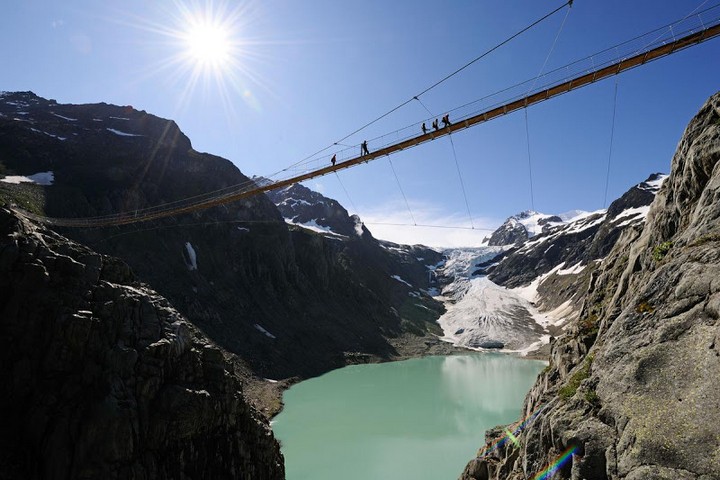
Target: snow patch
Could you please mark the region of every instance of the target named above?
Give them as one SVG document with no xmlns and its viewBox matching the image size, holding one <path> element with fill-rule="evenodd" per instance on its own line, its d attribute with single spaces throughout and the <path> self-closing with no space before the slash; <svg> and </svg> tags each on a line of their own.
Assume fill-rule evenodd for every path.
<svg viewBox="0 0 720 480">
<path fill-rule="evenodd" d="M 53 112 L 51 112 L 51 114 L 59 118 L 69 121 L 77 121 L 77 119 L 63 116 L 55 113 Z"/>
<path fill-rule="evenodd" d="M 650 209 L 650 205 L 646 206 L 631 208 L 625 210 L 615 217 L 614 222 L 624 218 L 628 218 L 627 219 L 615 225 L 615 227 L 619 227 L 628 225 L 636 221 L 645 219 Z"/>
<path fill-rule="evenodd" d="M 123 120 L 126 121 L 130 120 L 130 118 L 122 117 L 109 116 L 108 118 L 119 120 Z"/>
<path fill-rule="evenodd" d="M 392 278 L 411 287 L 412 287 L 412 285 L 397 275 L 392 275 L 391 278 Z"/>
<path fill-rule="evenodd" d="M 317 219 L 313 219 L 307 222 L 303 223 L 295 222 L 294 219 L 285 218 L 286 223 L 304 228 L 318 233 L 330 235 L 341 238 L 348 238 L 347 236 L 335 233 L 328 227 L 317 224 Z"/>
<path fill-rule="evenodd" d="M 638 188 L 645 190 L 649 190 L 655 193 L 659 190 L 664 182 L 668 177 L 668 175 L 659 175 L 656 180 L 644 182 L 638 185 Z"/>
<path fill-rule="evenodd" d="M 189 261 L 189 263 L 186 262 L 187 266 L 190 271 L 197 270 L 197 258 L 196 253 L 193 247 L 190 242 L 186 242 L 185 245 Z"/>
<path fill-rule="evenodd" d="M 134 137 L 139 137 L 144 135 L 126 133 L 128 132 L 122 132 L 122 131 L 111 128 L 107 128 L 105 129 L 119 136 Z"/>
<path fill-rule="evenodd" d="M 566 301 L 553 310 L 545 313 L 545 314 L 549 321 L 548 325 L 559 326 L 568 323 L 571 319 L 575 319 L 579 317 L 579 312 L 572 306 L 571 299 Z"/>
<path fill-rule="evenodd" d="M 290 197 L 285 199 L 278 205 L 286 205 L 293 206 L 293 207 L 299 204 L 304 205 L 311 206 L 313 205 L 309 202 L 305 200 L 301 199 L 297 199 Z"/>
<path fill-rule="evenodd" d="M 29 183 L 33 183 L 39 185 L 48 186 L 53 184 L 54 180 L 54 174 L 51 170 L 47 172 L 40 172 L 32 175 L 26 176 L 7 176 L 1 179 L 0 178 L 0 182 L 8 183 L 12 184 Z"/>
<path fill-rule="evenodd" d="M 563 221 L 567 223 L 571 223 L 591 215 L 595 212 L 591 212 L 580 210 L 574 209 L 576 210 L 571 210 L 558 215 Z"/>
<path fill-rule="evenodd" d="M 353 216 L 355 233 L 356 233 L 358 237 L 362 237 L 363 233 L 363 223 L 358 216 Z"/>
<path fill-rule="evenodd" d="M 582 272 L 585 268 L 586 267 L 585 265 L 581 265 L 581 262 L 578 262 L 577 264 L 567 269 L 561 269 L 556 272 L 557 275 L 565 275 L 578 274 Z"/>
<path fill-rule="evenodd" d="M 254 324 L 254 327 L 259 331 L 265 335 L 269 338 L 274 339 L 276 339 L 276 337 L 263 327 L 262 326 L 258 324 Z"/>
<path fill-rule="evenodd" d="M 55 138 L 59 140 L 64 141 L 68 138 L 66 137 L 61 137 L 57 135 L 51 134 L 47 132 L 36 129 L 31 127 L 31 131 L 44 134 L 53 138 Z"/>
</svg>

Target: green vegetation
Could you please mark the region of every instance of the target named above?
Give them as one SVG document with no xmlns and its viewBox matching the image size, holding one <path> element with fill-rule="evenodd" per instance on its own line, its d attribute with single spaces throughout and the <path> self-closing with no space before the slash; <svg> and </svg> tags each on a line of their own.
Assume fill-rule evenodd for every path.
<svg viewBox="0 0 720 480">
<path fill-rule="evenodd" d="M 9 184 L 0 182 L 0 205 L 9 205 L 13 204 L 23 209 L 35 214 L 44 215 L 45 193 L 42 186 L 31 184 Z"/>
<path fill-rule="evenodd" d="M 594 406 L 599 406 L 600 404 L 600 399 L 595 390 L 594 389 L 590 389 L 585 392 L 584 399 L 589 403 Z"/>
<path fill-rule="evenodd" d="M 593 312 L 587 317 L 582 319 L 578 322 L 579 332 L 582 336 L 592 336 L 597 334 L 599 329 L 599 316 Z"/>
<path fill-rule="evenodd" d="M 654 247 L 652 254 L 653 259 L 658 262 L 662 261 L 672 247 L 674 243 L 670 241 L 666 241 Z"/>
<path fill-rule="evenodd" d="M 642 314 L 652 314 L 654 311 L 654 307 L 648 303 L 649 302 L 642 300 L 636 307 L 636 312 Z"/>
<path fill-rule="evenodd" d="M 700 246 L 711 242 L 715 242 L 720 241 L 720 233 L 712 233 L 706 234 L 701 236 L 696 240 L 688 246 L 696 247 L 694 246 Z"/>
<path fill-rule="evenodd" d="M 592 364 L 594 358 L 593 355 L 589 355 L 585 360 L 581 368 L 576 371 L 570 378 L 566 384 L 559 390 L 559 396 L 564 400 L 568 400 L 574 396 L 583 380 L 589 378 Z"/>
</svg>

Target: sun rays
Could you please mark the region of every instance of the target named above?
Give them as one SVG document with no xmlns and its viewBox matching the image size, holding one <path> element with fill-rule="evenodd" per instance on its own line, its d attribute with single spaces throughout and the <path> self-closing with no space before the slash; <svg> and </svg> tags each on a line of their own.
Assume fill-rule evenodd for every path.
<svg viewBox="0 0 720 480">
<path fill-rule="evenodd" d="M 258 68 L 263 59 L 261 52 L 262 45 L 271 43 L 252 37 L 253 23 L 258 18 L 252 1 L 236 2 L 228 0 L 199 2 L 175 0 L 162 5 L 160 13 L 141 18 L 126 19 L 120 23 L 140 30 L 149 35 L 143 35 L 144 47 L 155 50 L 156 61 L 149 65 L 144 65 L 137 81 L 163 81 L 177 96 L 176 105 L 178 113 L 186 110 L 194 102 L 215 98 L 222 102 L 223 112 L 228 118 L 236 117 L 239 104 L 260 112 L 262 108 L 254 91 L 259 89 L 270 91 Z"/>
<path fill-rule="evenodd" d="M 221 25 L 198 23 L 185 32 L 184 39 L 187 45 L 187 53 L 192 61 L 196 62 L 203 68 L 221 69 L 225 68 L 231 58 L 231 41 L 229 32 Z"/>
</svg>

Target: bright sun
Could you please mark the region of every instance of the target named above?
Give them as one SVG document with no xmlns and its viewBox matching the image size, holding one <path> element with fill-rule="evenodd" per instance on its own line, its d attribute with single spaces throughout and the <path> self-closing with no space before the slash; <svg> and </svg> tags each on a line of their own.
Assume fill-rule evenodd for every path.
<svg viewBox="0 0 720 480">
<path fill-rule="evenodd" d="M 207 66 L 218 68 L 225 66 L 231 59 L 232 41 L 228 31 L 222 25 L 202 24 L 195 24 L 188 30 L 184 36 L 184 40 L 186 44 L 187 52 L 190 58 L 203 66 Z"/>
<path fill-rule="evenodd" d="M 252 67 L 259 57 L 256 48 L 265 42 L 251 36 L 255 27 L 253 22 L 257 19 L 254 0 L 239 1 L 235 0 L 170 0 L 157 3 L 163 23 L 141 22 L 139 26 L 145 30 L 158 35 L 167 57 L 153 65 L 154 74 L 163 73 L 172 84 L 172 88 L 179 87 L 178 105 L 183 109 L 199 92 L 205 97 L 221 101 L 228 112 L 234 112 L 235 103 L 239 100 L 259 111 L 260 106 L 251 88 L 253 84 L 267 88 L 258 73 Z"/>
</svg>

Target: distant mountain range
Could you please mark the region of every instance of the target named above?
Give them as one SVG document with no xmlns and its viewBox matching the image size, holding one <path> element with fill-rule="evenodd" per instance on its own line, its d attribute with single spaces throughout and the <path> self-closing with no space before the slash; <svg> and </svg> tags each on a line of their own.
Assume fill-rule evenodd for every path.
<svg viewBox="0 0 720 480">
<path fill-rule="evenodd" d="M 448 310 L 439 320 L 447 340 L 459 345 L 474 348 L 496 348 L 528 353 L 538 350 L 546 350 L 550 337 L 559 334 L 565 325 L 577 318 L 591 276 L 625 229 L 635 229 L 642 225 L 652 202 L 666 176 L 654 173 L 645 181 L 634 186 L 605 210 L 594 212 L 576 211 L 561 215 L 549 215 L 528 211 L 512 216 L 489 237 L 489 246 L 472 249 L 459 249 L 446 251 L 447 262 L 436 270 L 441 282 L 446 284 L 443 292 Z"/>
</svg>

